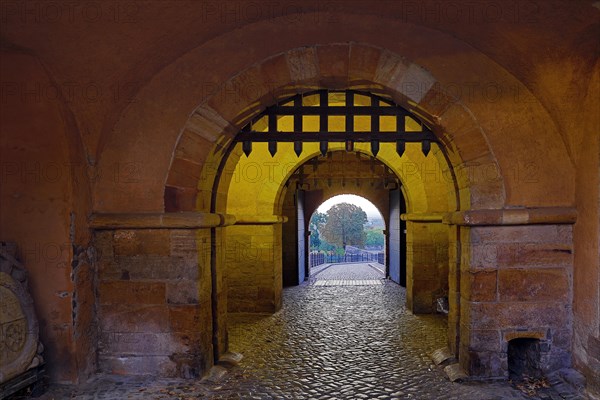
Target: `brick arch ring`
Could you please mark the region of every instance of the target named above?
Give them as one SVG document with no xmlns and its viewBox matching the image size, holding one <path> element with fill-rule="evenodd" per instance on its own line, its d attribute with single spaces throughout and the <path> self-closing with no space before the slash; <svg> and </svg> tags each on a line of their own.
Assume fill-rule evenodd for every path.
<svg viewBox="0 0 600 400">
<path fill-rule="evenodd" d="M 209 160 L 219 162 L 221 151 L 251 118 L 279 100 L 301 92 L 318 89 L 353 89 L 388 95 L 397 103 L 429 125 L 440 141 L 453 172 L 461 210 L 473 208 L 502 208 L 506 195 L 504 182 L 498 172 L 493 179 L 472 180 L 473 171 L 479 169 L 489 175 L 490 167 L 499 172 L 498 164 L 481 127 L 469 109 L 456 98 L 443 90 L 442 85 L 424 68 L 399 55 L 378 47 L 360 43 L 341 43 L 296 48 L 272 56 L 242 71 L 225 82 L 194 110 L 181 131 L 170 167 L 164 193 L 165 211 L 209 211 L 208 206 L 197 206 L 201 190 L 197 187 L 184 187 L 169 184 L 179 157 L 193 158 L 203 165 Z M 184 136 L 196 135 L 213 145 L 212 155 L 199 145 L 184 149 Z M 205 192 L 215 191 L 210 187 L 211 175 L 201 170 L 186 172 L 197 176 L 189 181 L 205 182 Z M 468 162 L 476 158 L 478 163 Z M 468 169 L 468 173 L 459 172 Z"/>
</svg>

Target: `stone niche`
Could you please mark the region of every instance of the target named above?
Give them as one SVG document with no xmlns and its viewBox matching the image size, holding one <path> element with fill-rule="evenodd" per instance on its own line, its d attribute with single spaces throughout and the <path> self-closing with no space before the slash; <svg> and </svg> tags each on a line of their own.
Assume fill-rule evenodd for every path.
<svg viewBox="0 0 600 400">
<path fill-rule="evenodd" d="M 4 389 L 6 383 L 12 379 L 17 380 L 22 374 L 43 364 L 43 359 L 42 355 L 43 347 L 39 339 L 39 327 L 32 300 L 28 290 L 27 279 L 27 272 L 23 265 L 16 259 L 16 243 L 0 242 L 0 383 Z"/>
</svg>

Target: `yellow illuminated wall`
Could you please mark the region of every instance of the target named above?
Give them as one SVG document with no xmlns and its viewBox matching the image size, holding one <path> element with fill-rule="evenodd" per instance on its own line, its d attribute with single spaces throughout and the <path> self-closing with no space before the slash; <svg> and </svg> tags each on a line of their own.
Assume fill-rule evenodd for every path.
<svg viewBox="0 0 600 400">
<path fill-rule="evenodd" d="M 280 306 L 281 284 L 281 241 L 296 238 L 282 238 L 280 225 L 259 223 L 281 214 L 288 179 L 299 166 L 320 153 L 318 143 L 304 143 L 300 158 L 294 153 L 293 143 L 279 141 L 276 154 L 272 157 L 265 143 L 255 142 L 248 157 L 242 153 L 241 144 L 237 144 L 226 165 L 219 189 L 226 196 L 221 196 L 226 205 L 222 211 L 234 215 L 240 220 L 257 222 L 250 225 L 234 225 L 225 229 L 227 239 L 224 252 L 238 256 L 230 257 L 226 263 L 230 291 L 229 300 L 230 311 L 274 311 Z M 423 156 L 420 143 L 406 143 L 406 150 L 402 156 L 397 155 L 395 142 L 381 144 L 377 159 L 388 166 L 400 179 L 408 213 L 426 214 L 446 212 L 457 209 L 454 186 L 445 158 L 437 145 L 433 144 L 429 156 Z M 415 224 L 409 224 L 409 252 L 407 260 L 412 266 L 416 261 L 429 276 L 434 276 L 426 282 L 411 272 L 410 276 L 417 285 L 430 288 L 433 281 L 440 280 L 436 275 L 445 274 L 441 283 L 434 285 L 437 291 L 440 285 L 447 285 L 447 259 L 440 260 L 438 255 L 428 255 L 429 251 L 418 253 L 411 248 L 425 249 L 434 247 L 432 254 L 438 253 L 440 248 L 447 250 L 446 228 L 440 224 Z M 380 130 L 394 135 L 396 124 L 395 117 L 380 117 Z M 329 131 L 345 132 L 345 117 L 333 117 L 329 116 Z M 304 116 L 303 132 L 319 131 L 319 117 Z M 282 132 L 293 132 L 293 118 L 284 116 L 277 120 L 277 129 Z M 356 116 L 354 121 L 355 131 L 370 130 L 370 116 Z M 344 105 L 345 98 L 343 93 L 333 93 L 329 99 L 330 105 Z M 253 131 L 267 131 L 267 120 L 265 116 L 253 124 Z M 417 122 L 407 118 L 405 125 L 406 130 L 417 132 L 422 129 Z M 370 143 L 355 143 L 355 151 L 371 154 Z M 304 106 L 319 105 L 318 95 L 303 97 Z M 355 105 L 370 105 L 370 97 L 355 95 Z M 345 143 L 329 143 L 329 151 L 344 151 Z M 431 290 L 419 296 L 426 298 L 420 302 L 428 303 Z M 244 251 L 257 256 L 245 257 L 241 255 Z"/>
</svg>

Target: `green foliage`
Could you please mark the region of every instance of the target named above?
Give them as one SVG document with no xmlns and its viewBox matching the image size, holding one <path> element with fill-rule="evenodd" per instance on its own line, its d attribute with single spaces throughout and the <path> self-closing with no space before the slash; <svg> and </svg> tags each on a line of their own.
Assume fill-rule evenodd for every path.
<svg viewBox="0 0 600 400">
<path fill-rule="evenodd" d="M 365 245 L 368 246 L 376 246 L 383 247 L 385 242 L 384 234 L 382 229 L 371 229 L 366 231 L 366 240 Z"/>
<path fill-rule="evenodd" d="M 314 227 L 319 228 L 322 226 L 327 222 L 327 214 L 321 213 L 319 212 L 315 212 L 312 216 L 310 222 L 310 226 L 316 226 Z"/>
<path fill-rule="evenodd" d="M 320 231 L 326 222 L 327 220 L 327 215 L 319 212 L 315 212 L 312 216 L 309 222 L 309 230 L 311 231 L 310 238 L 310 250 L 326 250 L 321 248 L 322 246 L 326 244 L 321 238 Z"/>
<path fill-rule="evenodd" d="M 341 203 L 331 207 L 327 214 L 327 220 L 321 231 L 323 238 L 330 243 L 342 247 L 348 245 L 360 247 L 364 245 L 366 239 L 366 235 L 364 231 L 364 226 L 368 221 L 366 213 L 358 206 L 347 203 Z"/>
</svg>

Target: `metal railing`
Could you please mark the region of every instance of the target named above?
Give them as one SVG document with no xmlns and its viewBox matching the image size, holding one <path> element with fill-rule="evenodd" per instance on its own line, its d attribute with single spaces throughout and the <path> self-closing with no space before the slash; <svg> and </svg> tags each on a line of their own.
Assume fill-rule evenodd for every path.
<svg viewBox="0 0 600 400">
<path fill-rule="evenodd" d="M 346 253 L 342 255 L 336 254 L 328 254 L 321 252 L 313 252 L 309 253 L 309 264 L 311 268 L 326 263 L 336 263 L 359 262 L 376 262 L 381 264 L 385 264 L 385 253 L 382 251 L 370 251 L 359 249 L 361 251 L 350 253 Z"/>
</svg>

